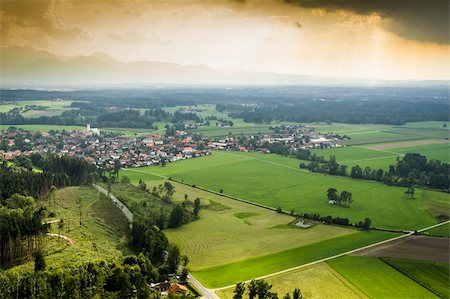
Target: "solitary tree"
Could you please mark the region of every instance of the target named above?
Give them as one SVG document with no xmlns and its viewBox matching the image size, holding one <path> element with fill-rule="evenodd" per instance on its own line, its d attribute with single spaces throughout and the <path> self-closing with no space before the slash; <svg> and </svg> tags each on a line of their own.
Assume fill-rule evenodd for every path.
<svg viewBox="0 0 450 299">
<path fill-rule="evenodd" d="M 293 293 L 293 299 L 300 299 L 304 298 L 302 296 L 301 290 L 297 288 L 296 288 Z"/>
<path fill-rule="evenodd" d="M 194 202 L 193 215 L 196 220 L 198 218 L 201 207 L 201 203 L 200 198 L 197 197 Z"/>
<path fill-rule="evenodd" d="M 329 200 L 332 200 L 337 202 L 339 198 L 338 194 L 338 190 L 334 188 L 329 188 L 327 191 L 327 196 Z"/>
<path fill-rule="evenodd" d="M 340 195 L 339 200 L 340 203 L 344 203 L 348 208 L 353 201 L 352 198 L 352 193 L 349 192 L 344 190 L 345 191 L 342 191 Z"/>
<path fill-rule="evenodd" d="M 371 224 L 371 219 L 369 218 L 365 218 L 364 222 L 362 223 L 361 228 L 364 230 L 368 230 L 370 228 Z"/>
<path fill-rule="evenodd" d="M 233 298 L 234 299 L 242 299 L 245 291 L 245 284 L 241 282 L 240 282 L 238 283 L 237 283 L 235 288 L 233 292 L 234 293 Z"/>
<path fill-rule="evenodd" d="M 248 287 L 249 299 L 255 299 L 253 298 L 257 295 L 258 287 L 257 281 L 253 280 L 249 283 Z"/>
<path fill-rule="evenodd" d="M 35 269 L 34 267 L 35 272 L 42 271 L 44 271 L 46 267 L 46 264 L 44 255 L 42 251 L 37 251 L 35 255 Z"/>
</svg>

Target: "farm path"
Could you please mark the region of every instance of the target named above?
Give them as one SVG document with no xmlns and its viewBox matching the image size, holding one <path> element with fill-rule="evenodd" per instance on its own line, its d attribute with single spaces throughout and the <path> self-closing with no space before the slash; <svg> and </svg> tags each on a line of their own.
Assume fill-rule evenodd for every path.
<svg viewBox="0 0 450 299">
<path fill-rule="evenodd" d="M 309 263 L 291 268 L 252 279 L 258 280 L 263 279 L 281 274 L 295 270 L 296 270 L 317 264 L 323 262 L 350 254 L 377 246 L 385 244 L 390 242 L 408 237 L 414 234 L 414 231 L 410 231 L 410 232 L 403 235 L 386 240 L 365 246 L 352 250 L 325 258 Z M 437 224 L 418 230 L 417 232 L 421 232 L 443 225 L 450 223 L 450 220 Z M 235 286 L 234 285 L 230 285 L 224 287 L 213 289 L 213 291 L 217 291 L 227 289 Z M 247 283 L 252 280 L 248 280 L 244 282 Z"/>
<path fill-rule="evenodd" d="M 68 242 L 71 246 L 72 245 L 76 242 L 74 240 L 69 237 L 68 237 L 64 235 L 53 233 L 46 233 L 47 236 L 52 236 L 57 237 L 63 239 Z"/>
<path fill-rule="evenodd" d="M 297 171 L 302 172 L 318 175 L 322 175 L 324 174 L 308 171 L 310 170 L 306 170 L 278 163 L 262 159 L 246 156 L 241 155 L 237 154 L 227 153 L 220 153 L 226 155 L 230 155 L 234 156 L 243 157 L 254 160 L 278 166 Z"/>
<path fill-rule="evenodd" d="M 195 286 L 203 295 L 202 298 L 209 299 L 220 299 L 213 291 L 206 288 L 197 280 L 193 276 L 189 274 L 188 277 L 189 282 Z M 109 196 L 114 203 L 119 207 L 129 221 L 132 223 L 133 219 L 133 215 L 131 211 L 119 200 L 113 194 L 109 193 Z M 99 185 L 93 184 L 93 187 L 97 189 L 100 192 L 108 196 L 108 191 Z M 55 234 L 51 234 L 62 238 L 66 240 L 71 244 L 75 244 L 73 240 L 65 236 Z"/>
<path fill-rule="evenodd" d="M 134 222 L 133 221 L 133 215 L 131 211 L 115 196 L 102 187 L 94 183 L 94 184 L 91 185 L 100 192 L 107 196 L 108 196 L 108 192 L 110 198 L 123 213 L 130 223 Z"/>
</svg>

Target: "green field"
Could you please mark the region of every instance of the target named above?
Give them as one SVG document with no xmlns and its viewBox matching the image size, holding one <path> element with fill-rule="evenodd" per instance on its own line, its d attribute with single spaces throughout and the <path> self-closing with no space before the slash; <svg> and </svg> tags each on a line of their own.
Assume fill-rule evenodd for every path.
<svg viewBox="0 0 450 299">
<path fill-rule="evenodd" d="M 397 236 L 396 234 L 385 232 L 373 231 L 367 232 L 360 232 L 350 235 L 337 237 L 296 248 L 262 256 L 247 259 L 243 261 L 228 264 L 221 266 L 215 266 L 199 271 L 193 271 L 193 275 L 203 283 L 206 287 L 213 288 L 222 287 L 234 284 L 240 281 L 243 281 L 273 273 L 315 261 L 374 243 Z"/>
<path fill-rule="evenodd" d="M 85 127 L 80 126 L 60 125 L 0 125 L 0 130 L 5 130 L 12 126 L 24 129 L 25 130 L 34 131 L 38 131 L 63 130 L 70 131 L 75 130 L 79 131 L 81 130 L 85 130 Z"/>
<path fill-rule="evenodd" d="M 51 224 L 50 232 L 64 235 L 74 240 L 75 244 L 69 245 L 65 240 L 51 236 L 45 236 L 45 247 L 47 268 L 61 268 L 70 265 L 99 260 L 111 260 L 118 259 L 132 252 L 125 245 L 124 235 L 128 225 L 127 221 L 120 210 L 114 206 L 110 200 L 103 196 L 99 196 L 98 192 L 92 188 L 88 187 L 67 187 L 56 192 L 56 204 L 52 201 L 46 203 L 48 210 L 56 212 L 56 217 L 46 219 L 47 221 L 64 219 L 64 227 L 60 230 L 57 223 Z M 35 263 L 31 260 L 27 262 L 11 269 L 11 271 L 32 271 Z M 80 228 L 80 216 L 78 200 L 82 202 L 82 224 Z"/>
<path fill-rule="evenodd" d="M 435 159 L 439 160 L 443 162 L 450 162 L 450 142 L 446 144 L 433 144 L 423 145 L 411 147 L 401 148 L 396 148 L 392 150 L 401 153 L 419 153 L 426 156 L 429 160 L 431 159 Z"/>
<path fill-rule="evenodd" d="M 337 161 L 339 164 L 348 166 L 347 172 L 350 172 L 351 167 L 358 165 L 363 168 L 367 167 L 371 167 L 373 169 L 388 169 L 390 165 L 395 165 L 397 157 L 401 157 L 402 155 L 394 150 L 374 150 L 366 148 L 351 146 L 341 148 L 317 149 L 312 150 L 312 152 L 319 156 L 324 156 L 324 158 L 328 160 L 331 155 L 335 156 Z"/>
<path fill-rule="evenodd" d="M 392 142 L 406 140 L 413 140 L 437 138 L 442 139 L 449 138 L 449 122 L 429 122 L 418 122 L 410 123 L 400 126 L 396 126 L 376 124 L 345 124 L 341 123 L 327 124 L 317 124 L 311 123 L 310 126 L 315 128 L 319 131 L 323 133 L 333 132 L 342 135 L 346 134 L 352 138 L 350 140 L 337 142 L 340 144 L 347 145 L 357 145 L 373 143 L 379 143 Z M 444 123 L 448 124 L 446 128 L 442 127 Z"/>
<path fill-rule="evenodd" d="M 373 226 L 385 228 L 404 229 L 418 229 L 436 223 L 435 216 L 449 213 L 448 206 L 448 195 L 444 193 L 417 189 L 414 200 L 407 200 L 404 194 L 405 188 L 387 186 L 381 183 L 342 177 L 324 175 L 301 170 L 297 166 L 300 161 L 292 158 L 286 158 L 276 155 L 267 155 L 255 153 L 241 153 L 215 152 L 212 156 L 186 160 L 170 164 L 165 167 L 150 167 L 127 170 L 128 175 L 135 183 L 140 179 L 147 181 L 162 179 L 158 176 L 171 177 L 217 191 L 223 189 L 224 193 L 273 207 L 279 207 L 289 211 L 293 209 L 298 213 L 316 213 L 349 218 L 351 222 L 358 222 L 367 217 L 371 218 Z M 331 187 L 352 192 L 354 201 L 350 208 L 341 207 L 328 204 L 326 196 L 326 190 Z"/>
<path fill-rule="evenodd" d="M 310 244 L 334 237 L 358 234 L 356 230 L 327 225 L 316 225 L 308 229 L 304 229 L 287 226 L 296 218 L 258 207 L 192 188 L 181 184 L 173 183 L 176 191 L 174 200 L 183 201 L 185 193 L 192 199 L 199 197 L 204 206 L 200 219 L 176 229 L 164 230 L 169 239 L 178 245 L 183 253 L 189 256 L 191 270 L 198 271 L 206 268 L 240 261 L 257 256 L 278 252 Z M 155 186 L 161 182 L 157 181 L 149 186 Z"/>
<path fill-rule="evenodd" d="M 333 269 L 325 263 L 321 263 L 310 267 L 292 271 L 264 279 L 273 286 L 272 290 L 278 293 L 280 298 L 287 293 L 292 293 L 295 288 L 300 288 L 304 299 L 314 299 L 331 298 L 339 299 L 344 298 L 348 299 L 357 298 L 368 298 Z M 219 297 L 223 299 L 233 299 L 233 288 L 221 290 L 216 292 Z"/>
<path fill-rule="evenodd" d="M 336 143 L 349 146 L 352 145 L 360 145 L 378 143 L 382 143 L 399 141 L 414 140 L 432 138 L 434 137 L 427 137 L 410 134 L 402 133 L 401 131 L 397 131 L 391 130 L 393 131 L 378 131 L 366 132 L 354 133 L 346 134 L 352 138 L 350 140 L 340 141 Z"/>
<path fill-rule="evenodd" d="M 12 104 L 0 105 L 0 112 L 7 112 L 14 108 L 18 108 L 23 111 L 26 105 L 34 105 L 48 107 L 47 109 L 43 110 L 31 110 L 22 112 L 22 117 L 28 117 L 53 116 L 60 115 L 63 111 L 74 109 L 70 106 L 73 101 L 61 100 L 57 101 L 45 100 L 41 100 L 39 101 L 18 101 Z"/>
<path fill-rule="evenodd" d="M 373 257 L 349 256 L 339 258 L 328 261 L 327 263 L 351 283 L 370 298 L 404 298 L 419 299 L 428 298 L 440 298 L 410 278 L 404 275 L 385 263 L 381 259 Z"/>
<path fill-rule="evenodd" d="M 437 295 L 443 298 L 450 298 L 449 273 L 449 264 L 443 263 L 425 261 L 404 259 L 392 258 L 384 258 L 384 261 L 400 272 L 409 277 L 421 285 L 430 290 Z"/>
<path fill-rule="evenodd" d="M 424 232 L 434 236 L 450 237 L 450 224 L 446 224 L 426 231 Z"/>
</svg>

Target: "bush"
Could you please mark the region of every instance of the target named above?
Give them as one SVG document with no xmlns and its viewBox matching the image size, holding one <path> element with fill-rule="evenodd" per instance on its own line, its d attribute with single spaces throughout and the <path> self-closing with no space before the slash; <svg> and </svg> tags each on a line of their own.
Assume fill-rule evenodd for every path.
<svg viewBox="0 0 450 299">
<path fill-rule="evenodd" d="M 46 264 L 44 255 L 42 251 L 38 251 L 35 255 L 35 269 L 34 267 L 35 272 L 42 271 L 44 271 L 46 267 Z"/>
</svg>

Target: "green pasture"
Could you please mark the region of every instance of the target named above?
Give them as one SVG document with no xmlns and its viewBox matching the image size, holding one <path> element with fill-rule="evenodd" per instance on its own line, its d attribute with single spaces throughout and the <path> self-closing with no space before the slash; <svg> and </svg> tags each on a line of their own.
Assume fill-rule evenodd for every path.
<svg viewBox="0 0 450 299">
<path fill-rule="evenodd" d="M 62 125 L 0 125 L 0 130 L 6 130 L 10 127 L 14 127 L 21 128 L 25 130 L 34 131 L 41 131 L 60 130 L 58 131 L 64 130 L 69 131 L 76 130 L 78 131 L 85 130 L 85 127 L 80 126 Z"/>
<path fill-rule="evenodd" d="M 440 129 L 445 129 L 449 130 L 450 128 L 450 122 L 442 121 L 425 121 L 421 122 L 411 122 L 406 124 L 400 127 L 413 128 L 421 128 Z M 444 124 L 446 124 L 446 127 L 444 127 Z"/>
<path fill-rule="evenodd" d="M 334 226 L 318 224 L 308 229 L 296 228 L 287 225 L 296 218 L 290 216 L 279 214 L 273 211 L 237 201 L 203 191 L 181 184 L 173 183 L 176 191 L 174 201 L 183 201 L 186 193 L 191 200 L 200 197 L 203 208 L 201 212 L 200 219 L 176 229 L 164 230 L 169 239 L 179 246 L 182 252 L 189 257 L 191 270 L 198 271 L 213 266 L 223 265 L 233 262 L 242 261 L 249 258 L 278 252 L 314 243 L 334 237 L 357 234 L 357 230 Z M 147 185 L 151 189 L 162 181 L 152 181 Z"/>
<path fill-rule="evenodd" d="M 410 278 L 396 270 L 378 258 L 374 257 L 352 256 L 346 256 L 328 261 L 327 263 L 347 280 L 370 298 L 409 298 L 413 299 L 438 298 L 435 294 L 423 287 Z"/>
<path fill-rule="evenodd" d="M 423 286 L 442 298 L 450 298 L 449 273 L 449 264 L 444 263 L 416 260 L 393 258 L 384 258 L 383 260 L 394 268 Z"/>
<path fill-rule="evenodd" d="M 420 136 L 412 134 L 408 134 L 400 132 L 388 131 L 374 131 L 370 132 L 363 132 L 346 134 L 351 137 L 351 139 L 337 142 L 336 143 L 349 146 L 352 145 L 358 145 L 378 143 L 382 143 L 399 141 L 414 140 L 433 138 L 432 136 L 428 137 Z"/>
<path fill-rule="evenodd" d="M 413 147 L 399 148 L 391 149 L 394 151 L 401 153 L 419 153 L 426 156 L 429 160 L 431 159 L 435 159 L 439 160 L 443 162 L 450 162 L 450 141 L 449 143 L 439 144 L 432 144 L 415 146 Z"/>
<path fill-rule="evenodd" d="M 94 189 L 90 187 L 68 187 L 58 190 L 56 193 L 55 202 L 51 201 L 47 201 L 43 204 L 47 206 L 47 210 L 56 212 L 56 216 L 52 218 L 46 218 L 47 221 L 63 219 L 64 225 L 60 230 L 57 223 L 51 224 L 50 232 L 64 235 L 74 240 L 74 244 L 70 245 L 63 239 L 51 236 L 45 236 L 44 238 L 47 268 L 62 268 L 67 266 L 91 261 L 104 260 L 112 260 L 120 258 L 132 252 L 127 248 L 124 237 L 128 224 L 127 220 L 119 209 L 108 199 L 104 196 L 102 196 Z M 29 261 L 15 267 L 10 270 L 20 272 L 32 271 L 35 263 L 30 259 Z M 80 200 L 81 202 L 82 225 L 80 227 Z"/>
<path fill-rule="evenodd" d="M 319 156 L 324 156 L 328 160 L 331 155 L 335 156 L 337 161 L 339 164 L 348 166 L 348 172 L 350 172 L 351 167 L 358 165 L 363 168 L 367 167 L 371 167 L 373 169 L 388 169 L 389 165 L 395 165 L 397 157 L 401 157 L 402 154 L 393 150 L 375 150 L 361 147 L 350 146 L 346 147 L 340 148 L 318 149 L 315 149 L 311 151 Z"/>
<path fill-rule="evenodd" d="M 390 238 L 396 236 L 396 234 L 385 232 L 373 231 L 361 232 L 345 236 L 335 237 L 307 245 L 275 253 L 256 257 L 220 266 L 215 266 L 199 271 L 192 271 L 194 276 L 202 282 L 206 287 L 213 288 L 223 287 L 254 278 L 277 272 L 338 254 Z"/>
<path fill-rule="evenodd" d="M 426 231 L 424 232 L 426 233 L 430 234 L 428 235 L 443 237 L 450 237 L 450 224 L 445 224 Z"/>
<path fill-rule="evenodd" d="M 285 210 L 289 211 L 293 209 L 296 213 L 316 213 L 349 218 L 352 223 L 364 220 L 368 216 L 372 221 L 372 225 L 376 227 L 396 229 L 418 229 L 436 223 L 435 217 L 441 214 L 448 214 L 448 194 L 428 190 L 416 189 L 415 199 L 406 199 L 405 194 L 406 188 L 388 186 L 377 182 L 313 173 L 298 168 L 299 160 L 275 155 L 267 155 L 255 153 L 223 152 L 216 151 L 212 156 L 191 159 L 169 164 L 165 167 L 148 167 L 127 170 L 128 175 L 135 183 L 140 179 L 147 181 L 162 179 L 161 177 L 171 177 L 216 191 L 223 189 L 224 193 L 273 207 L 280 207 Z M 352 192 L 354 201 L 350 208 L 327 204 L 326 190 L 331 187 Z"/>
<path fill-rule="evenodd" d="M 378 132 L 384 130 L 391 128 L 391 125 L 375 124 L 358 124 L 336 123 L 327 124 L 325 123 L 308 123 L 307 125 L 314 128 L 318 131 L 322 133 L 331 133 L 344 135 L 345 134 L 349 135 L 349 134 Z"/>
<path fill-rule="evenodd" d="M 320 299 L 324 298 L 335 299 L 339 299 L 343 298 L 350 299 L 368 298 L 333 269 L 325 263 L 321 263 L 310 267 L 292 271 L 274 276 L 265 279 L 268 283 L 272 285 L 272 291 L 277 292 L 280 298 L 287 293 L 293 294 L 292 293 L 295 288 L 299 288 L 302 292 L 303 298 L 314 299 Z M 232 299 L 234 287 L 215 292 L 221 299 Z M 247 291 L 244 296 L 245 297 L 249 296 Z"/>
<path fill-rule="evenodd" d="M 14 108 L 18 108 L 24 110 L 26 105 L 34 105 L 48 107 L 46 110 L 31 110 L 22 112 L 22 116 L 27 117 L 53 116 L 60 115 L 63 111 L 74 109 L 70 106 L 73 101 L 63 100 L 59 101 L 43 100 L 38 101 L 17 101 L 12 104 L 0 105 L 0 112 L 7 112 Z"/>
</svg>

